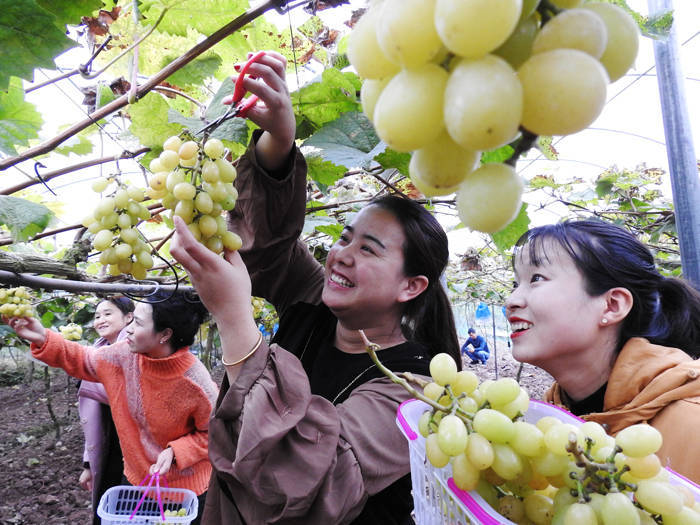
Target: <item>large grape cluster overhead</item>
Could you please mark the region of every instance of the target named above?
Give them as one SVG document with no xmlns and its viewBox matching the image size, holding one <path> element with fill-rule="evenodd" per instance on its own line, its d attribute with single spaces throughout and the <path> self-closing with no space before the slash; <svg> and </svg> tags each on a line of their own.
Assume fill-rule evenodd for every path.
<svg viewBox="0 0 700 525">
<path fill-rule="evenodd" d="M 437 354 L 429 365 L 433 381 L 424 387 L 424 395 L 443 406 L 444 410 L 433 409 L 425 412 L 418 421 L 418 430 L 426 439 L 426 457 L 434 467 L 441 468 L 450 464 L 455 485 L 464 490 L 475 490 L 498 512 L 515 523 L 576 525 L 665 524 L 700 524 L 700 505 L 684 487 L 669 484 L 669 472 L 663 468 L 656 453 L 662 444 L 661 434 L 654 428 L 643 423 L 622 429 L 613 439 L 598 422 L 586 422 L 577 427 L 550 416 L 542 417 L 534 424 L 521 420 L 529 406 L 529 396 L 513 378 L 503 378 L 481 382 L 471 370 L 458 372 L 454 360 L 447 354 Z"/>
<path fill-rule="evenodd" d="M 153 174 L 149 182 L 150 188 L 149 197 L 156 199 L 161 199 L 162 205 L 171 211 L 171 217 L 178 216 L 182 218 L 196 239 L 218 255 L 225 250 L 237 250 L 242 244 L 240 237 L 227 229 L 227 224 L 222 212 L 233 209 L 238 195 L 233 183 L 236 177 L 236 168 L 224 158 L 225 148 L 220 140 L 213 138 L 207 140 L 203 144 L 191 139 L 183 141 L 179 136 L 172 136 L 164 142 L 163 151 L 158 158 L 153 160 L 149 166 Z"/>
<path fill-rule="evenodd" d="M 378 136 L 394 150 L 413 153 L 409 168 L 412 181 L 427 197 L 457 192 L 457 204 L 462 221 L 472 229 L 493 233 L 508 224 L 518 214 L 523 183 L 508 163 L 478 167 L 481 152 L 496 149 L 517 139 L 521 135 L 568 135 L 586 128 L 598 117 L 605 103 L 607 84 L 621 77 L 632 66 L 638 50 L 638 31 L 635 22 L 623 9 L 609 3 L 585 3 L 581 0 L 382 0 L 374 2 L 353 29 L 348 46 L 348 58 L 364 81 L 361 92 L 362 109 L 375 126 Z"/>
</svg>

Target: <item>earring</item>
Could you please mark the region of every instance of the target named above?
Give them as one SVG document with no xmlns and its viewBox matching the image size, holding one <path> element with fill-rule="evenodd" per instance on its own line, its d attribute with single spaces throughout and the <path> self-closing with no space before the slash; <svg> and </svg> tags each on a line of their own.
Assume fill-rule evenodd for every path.
<svg viewBox="0 0 700 525">
<path fill-rule="evenodd" d="M 160 342 L 160 344 L 164 344 L 165 342 L 165 340 L 161 339 Z M 608 321 L 606 320 L 605 320 L 606 322 Z"/>
<path fill-rule="evenodd" d="M 608 323 L 608 319 L 606 318 L 602 318 L 601 323 L 605 325 L 606 324 Z"/>
</svg>

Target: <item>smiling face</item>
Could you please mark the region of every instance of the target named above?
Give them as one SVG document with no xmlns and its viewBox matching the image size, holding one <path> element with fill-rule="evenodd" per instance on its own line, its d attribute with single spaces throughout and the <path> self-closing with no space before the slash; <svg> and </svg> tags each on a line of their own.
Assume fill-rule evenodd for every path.
<svg viewBox="0 0 700 525">
<path fill-rule="evenodd" d="M 605 296 L 593 297 L 587 293 L 583 276 L 570 256 L 562 249 L 553 243 L 545 243 L 546 255 L 538 267 L 531 263 L 527 244 L 516 256 L 514 268 L 516 276 L 514 289 L 506 304 L 507 316 L 511 325 L 512 352 L 515 359 L 541 367 L 556 377 L 559 372 L 576 366 L 576 362 L 604 358 L 605 347 L 610 346 L 599 325 L 605 311 Z"/>
<path fill-rule="evenodd" d="M 127 337 L 126 339 L 132 352 L 147 355 L 154 358 L 164 357 L 172 353 L 172 350 L 167 342 L 170 337 L 170 329 L 159 331 L 155 331 L 153 321 L 153 309 L 150 304 L 141 302 L 137 304 L 134 313 L 134 320 L 128 327 L 126 331 Z"/>
<path fill-rule="evenodd" d="M 411 279 L 404 275 L 404 264 L 403 245 L 405 238 L 403 229 L 393 214 L 377 206 L 370 205 L 362 210 L 350 225 L 345 228 L 340 238 L 329 251 L 325 271 L 325 280 L 322 299 L 336 316 L 354 326 L 364 329 L 382 322 L 399 323 L 402 303 L 411 298 L 407 295 Z"/>
<path fill-rule="evenodd" d="M 93 326 L 100 337 L 104 338 L 111 344 L 115 342 L 120 332 L 131 320 L 132 314 L 125 314 L 115 305 L 109 301 L 102 301 L 97 306 L 93 322 Z"/>
</svg>

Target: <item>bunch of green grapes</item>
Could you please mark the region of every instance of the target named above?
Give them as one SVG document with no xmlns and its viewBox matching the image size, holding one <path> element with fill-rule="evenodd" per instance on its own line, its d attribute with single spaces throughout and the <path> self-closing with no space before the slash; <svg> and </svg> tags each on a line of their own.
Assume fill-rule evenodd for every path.
<svg viewBox="0 0 700 525">
<path fill-rule="evenodd" d="M 130 274 L 136 279 L 145 279 L 147 271 L 154 265 L 150 247 L 141 237 L 136 227 L 139 222 L 150 219 L 151 213 L 143 203 L 145 198 L 144 191 L 140 188 L 123 184 L 113 178 L 95 180 L 92 186 L 93 190 L 100 193 L 105 192 L 112 183 L 116 183 L 116 189 L 101 200 L 93 212 L 84 219 L 82 223 L 94 236 L 92 243 L 95 250 L 100 251 L 99 261 L 107 267 L 110 275 Z"/>
<path fill-rule="evenodd" d="M 670 483 L 668 470 L 663 469 L 657 454 L 662 442 L 661 434 L 654 428 L 643 423 L 622 429 L 613 439 L 598 422 L 586 422 L 577 427 L 550 416 L 541 418 L 534 424 L 521 420 L 529 405 L 529 395 L 511 378 L 480 382 L 471 371 L 458 371 L 455 363 L 448 354 L 439 354 L 429 363 L 433 381 L 424 387 L 424 395 L 445 408 L 426 411 L 419 420 L 418 431 L 425 437 L 426 457 L 435 468 L 442 468 L 450 464 L 455 485 L 464 490 L 475 490 L 496 510 L 512 522 L 542 525 L 597 525 L 661 523 L 667 524 L 700 523 L 700 506 L 690 491 Z"/>
<path fill-rule="evenodd" d="M 172 136 L 165 141 L 161 155 L 152 161 L 149 167 L 153 174 L 149 182 L 150 187 L 149 196 L 161 200 L 163 206 L 171 211 L 171 217 L 177 215 L 183 219 L 196 239 L 217 254 L 222 253 L 224 249 L 238 250 L 243 242 L 238 235 L 228 230 L 226 220 L 221 212 L 233 209 L 238 195 L 233 183 L 236 177 L 235 167 L 224 158 L 225 150 L 223 143 L 219 139 L 211 138 L 202 144 L 192 139 L 183 141 L 179 136 Z"/>
<path fill-rule="evenodd" d="M 348 58 L 364 81 L 361 92 L 362 109 L 373 123 L 380 138 L 396 151 L 413 152 L 409 170 L 414 185 L 428 197 L 456 193 L 460 220 L 471 229 L 492 233 L 505 227 L 519 213 L 523 184 L 510 166 L 501 164 L 478 167 L 481 153 L 515 141 L 524 129 L 531 135 L 568 135 L 586 128 L 598 117 L 605 103 L 607 84 L 623 76 L 635 60 L 638 48 L 638 29 L 633 19 L 622 9 L 610 3 L 585 3 L 581 0 L 536 0 L 382 0 L 374 2 L 352 30 L 348 46 Z M 473 199 L 490 203 L 487 207 L 472 205 Z"/>
<path fill-rule="evenodd" d="M 81 339 L 83 331 L 81 326 L 77 324 L 73 323 L 69 323 L 69 324 L 58 327 L 61 334 L 66 340 L 77 341 Z"/>
<path fill-rule="evenodd" d="M 13 288 L 0 288 L 0 314 L 5 316 L 14 317 L 33 317 L 34 312 L 31 303 L 31 293 L 24 287 L 17 287 Z"/>
<path fill-rule="evenodd" d="M 165 510 L 163 514 L 166 517 L 183 517 L 187 516 L 187 510 L 183 507 L 179 508 L 181 509 L 176 510 L 172 509 L 173 510 Z M 172 525 L 176 522 L 169 522 L 167 521 L 163 522 L 157 521 L 156 524 L 159 525 Z"/>
</svg>

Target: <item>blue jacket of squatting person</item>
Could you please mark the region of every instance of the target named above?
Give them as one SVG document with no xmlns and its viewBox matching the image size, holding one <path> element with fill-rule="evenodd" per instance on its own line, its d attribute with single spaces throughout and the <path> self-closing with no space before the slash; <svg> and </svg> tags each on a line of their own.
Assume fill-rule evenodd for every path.
<svg viewBox="0 0 700 525">
<path fill-rule="evenodd" d="M 490 353 L 488 345 L 484 337 L 478 335 L 474 338 L 468 337 L 466 341 L 463 345 L 461 349 L 462 353 L 467 353 L 467 347 L 470 343 L 473 347 L 475 352 L 484 352 L 487 356 L 491 354 Z"/>
</svg>

